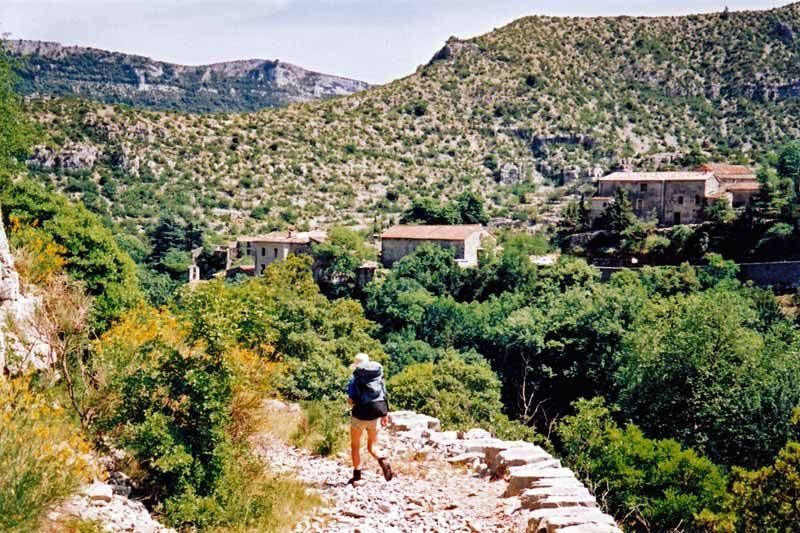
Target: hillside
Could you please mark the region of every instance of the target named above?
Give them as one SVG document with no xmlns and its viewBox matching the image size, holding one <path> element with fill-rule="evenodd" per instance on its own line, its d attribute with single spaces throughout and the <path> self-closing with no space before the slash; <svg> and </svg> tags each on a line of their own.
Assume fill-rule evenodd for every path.
<svg viewBox="0 0 800 533">
<path fill-rule="evenodd" d="M 532 222 L 554 208 L 545 202 L 566 192 L 549 190 L 541 184 L 601 174 L 624 162 L 641 169 L 690 167 L 703 158 L 751 163 L 776 144 L 800 136 L 800 3 L 768 11 L 653 18 L 573 18 L 527 17 L 472 40 L 451 39 L 432 61 L 404 79 L 346 97 L 241 115 L 190 115 L 136 111 L 73 101 L 33 101 L 30 108 L 51 134 L 52 141 L 37 160 L 45 178 L 117 220 L 127 221 L 133 229 L 147 223 L 163 206 L 182 206 L 190 217 L 209 221 L 221 232 L 235 228 L 255 231 L 286 224 L 371 223 L 381 215 L 394 216 L 417 195 L 442 199 L 464 189 L 480 190 L 488 199 L 494 215 Z M 68 155 L 87 150 L 94 162 L 58 170 L 58 152 L 66 146 Z"/>
<path fill-rule="evenodd" d="M 125 104 L 141 108 L 193 112 L 242 112 L 347 94 L 367 89 L 368 83 L 309 71 L 294 65 L 276 60 L 244 60 L 197 66 L 176 65 L 138 56 L 48 42 L 16 40 L 8 42 L 9 50 L 25 59 L 18 71 L 22 81 L 20 88 L 23 93 L 56 96 L 74 95 L 112 104 Z"/>
</svg>

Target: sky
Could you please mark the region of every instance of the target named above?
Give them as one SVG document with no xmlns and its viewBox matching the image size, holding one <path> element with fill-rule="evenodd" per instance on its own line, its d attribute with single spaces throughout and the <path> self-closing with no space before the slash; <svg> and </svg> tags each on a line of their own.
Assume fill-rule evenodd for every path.
<svg viewBox="0 0 800 533">
<path fill-rule="evenodd" d="M 580 16 L 615 15 L 668 15 L 720 11 L 727 6 L 732 10 L 769 8 L 785 5 L 788 1 L 738 0 L 642 0 L 638 1 L 554 0 L 0 0 L 0 33 L 12 38 L 44 40 L 137 54 L 168 62 L 192 65 L 239 59 L 278 59 L 321 72 L 340 75 L 375 83 L 384 83 L 413 73 L 417 66 L 426 63 L 451 35 L 465 38 L 485 33 L 523 16 L 534 14 Z"/>
</svg>

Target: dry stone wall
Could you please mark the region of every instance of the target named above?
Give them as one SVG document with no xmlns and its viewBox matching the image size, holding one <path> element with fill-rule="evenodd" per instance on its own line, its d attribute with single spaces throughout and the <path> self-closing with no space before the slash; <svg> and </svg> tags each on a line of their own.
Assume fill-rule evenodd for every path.
<svg viewBox="0 0 800 533">
<path fill-rule="evenodd" d="M 528 513 L 528 533 L 571 533 L 575 532 L 594 533 L 621 533 L 613 517 L 600 510 L 595 498 L 571 470 L 562 466 L 560 461 L 538 446 L 525 441 L 507 441 L 495 438 L 488 432 L 482 429 L 473 429 L 466 432 L 442 431 L 439 419 L 408 411 L 391 413 L 391 428 L 400 438 L 414 440 L 425 446 L 430 446 L 446 454 L 451 465 L 468 465 L 474 472 L 507 482 L 504 498 L 518 498 L 520 510 Z"/>
</svg>

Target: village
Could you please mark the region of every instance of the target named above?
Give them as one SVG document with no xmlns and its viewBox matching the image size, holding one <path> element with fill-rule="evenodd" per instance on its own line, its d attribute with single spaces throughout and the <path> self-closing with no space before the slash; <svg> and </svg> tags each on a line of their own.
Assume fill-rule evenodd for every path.
<svg viewBox="0 0 800 533">
<path fill-rule="evenodd" d="M 640 172 L 625 168 L 591 180 L 596 191 L 589 201 L 590 222 L 599 220 L 614 201 L 615 195 L 624 192 L 637 218 L 644 221 L 653 221 L 659 228 L 668 229 L 679 225 L 694 226 L 707 221 L 708 209 L 718 202 L 722 202 L 740 214 L 759 194 L 760 184 L 754 170 L 748 166 L 719 163 L 705 163 L 689 171 Z M 355 271 L 356 286 L 362 288 L 371 282 L 379 268 L 388 269 L 426 243 L 451 250 L 456 264 L 465 269 L 477 267 L 488 250 L 499 250 L 494 226 L 484 224 L 396 224 L 371 237 L 367 244 L 374 248 L 378 261 L 363 261 Z M 294 254 L 312 254 L 314 245 L 327 242 L 328 232 L 322 229 L 299 231 L 290 229 L 256 236 L 241 236 L 225 245 L 217 246 L 214 251 L 224 268 L 212 276 L 230 278 L 261 275 L 270 264 Z M 746 278 L 765 286 L 775 285 L 775 266 L 771 263 L 741 264 Z M 779 281 L 787 287 L 800 286 L 800 267 L 793 262 L 781 262 Z M 551 266 L 561 254 L 557 252 L 530 256 L 531 263 L 540 266 Z M 189 284 L 199 283 L 204 277 L 195 263 L 189 269 Z M 604 278 L 620 269 L 618 265 L 596 264 Z M 316 281 L 323 281 L 322 265 L 314 263 L 311 268 Z M 632 264 L 620 265 L 626 267 L 637 267 L 635 258 Z"/>
</svg>

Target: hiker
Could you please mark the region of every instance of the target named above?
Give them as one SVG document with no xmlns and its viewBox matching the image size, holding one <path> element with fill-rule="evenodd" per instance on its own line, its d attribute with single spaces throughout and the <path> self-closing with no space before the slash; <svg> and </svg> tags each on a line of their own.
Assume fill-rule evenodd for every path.
<svg viewBox="0 0 800 533">
<path fill-rule="evenodd" d="M 378 461 L 386 481 L 392 480 L 393 474 L 391 468 L 386 458 L 381 456 L 376 450 L 378 435 L 378 424 L 380 419 L 381 426 L 387 426 L 389 407 L 383 377 L 382 364 L 370 360 L 368 354 L 360 353 L 355 356 L 352 366 L 353 374 L 348 386 L 348 403 L 352 406 L 350 430 L 351 446 L 351 453 L 353 465 L 353 478 L 347 483 L 352 484 L 361 479 L 361 461 L 360 452 L 362 435 L 365 429 L 367 433 L 367 451 Z"/>
</svg>

